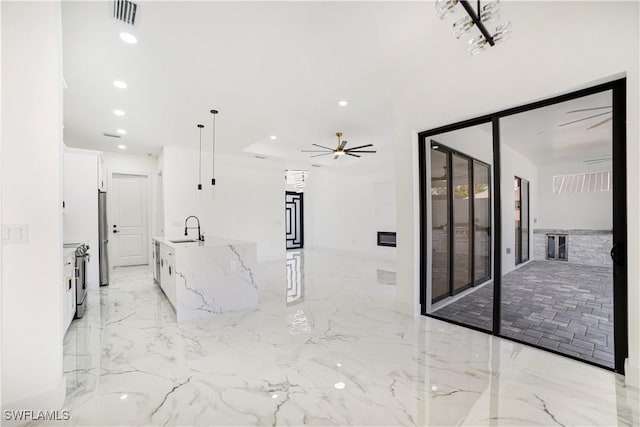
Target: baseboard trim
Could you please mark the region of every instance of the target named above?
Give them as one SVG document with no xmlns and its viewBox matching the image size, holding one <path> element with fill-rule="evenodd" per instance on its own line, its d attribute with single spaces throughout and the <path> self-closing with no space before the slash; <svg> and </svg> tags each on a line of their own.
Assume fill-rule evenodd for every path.
<svg viewBox="0 0 640 427">
<path fill-rule="evenodd" d="M 630 363 L 630 359 L 628 357 L 625 361 L 625 384 L 628 386 L 640 389 L 640 366 L 634 366 Z"/>
<path fill-rule="evenodd" d="M 31 420 L 7 420 L 5 417 L 5 411 L 19 410 L 32 411 L 52 411 L 61 409 L 64 404 L 66 393 L 66 379 L 63 375 L 58 384 L 53 388 L 39 394 L 7 403 L 2 405 L 2 413 L 1 426 L 17 426 L 28 423 Z"/>
</svg>

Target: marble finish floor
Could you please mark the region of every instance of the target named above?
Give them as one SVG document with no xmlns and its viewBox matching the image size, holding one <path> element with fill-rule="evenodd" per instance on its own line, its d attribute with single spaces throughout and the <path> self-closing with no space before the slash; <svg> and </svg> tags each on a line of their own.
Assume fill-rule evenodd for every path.
<svg viewBox="0 0 640 427">
<path fill-rule="evenodd" d="M 86 317 L 73 323 L 64 342 L 64 369 L 68 383 L 65 408 L 70 410 L 72 419 L 55 425 L 271 425 L 468 425 L 472 426 L 517 425 L 640 425 L 638 390 L 626 388 L 621 377 L 611 372 L 492 336 L 427 317 L 408 318 L 394 312 L 395 287 L 387 272 L 379 282 L 379 271 L 395 272 L 392 261 L 351 253 L 305 250 L 296 261 L 261 263 L 258 269 L 259 305 L 257 310 L 219 315 L 210 319 L 177 324 L 175 313 L 145 267 L 116 268 L 109 287 L 90 292 Z"/>
<path fill-rule="evenodd" d="M 613 272 L 611 267 L 601 267 L 571 264 L 557 261 L 532 261 L 503 276 L 502 295 L 502 333 L 506 336 L 554 350 L 608 367 L 614 367 L 613 328 Z M 493 295 L 492 283 L 473 291 L 433 313 L 438 316 L 474 326 L 490 331 L 492 327 Z"/>
</svg>

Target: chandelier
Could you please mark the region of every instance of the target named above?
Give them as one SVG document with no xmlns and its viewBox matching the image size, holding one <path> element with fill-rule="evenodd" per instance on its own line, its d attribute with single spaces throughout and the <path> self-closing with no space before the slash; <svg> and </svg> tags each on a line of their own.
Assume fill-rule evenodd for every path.
<svg viewBox="0 0 640 427">
<path fill-rule="evenodd" d="M 508 21 L 495 27 L 495 32 L 491 33 L 485 24 L 495 23 L 500 18 L 500 14 L 502 7 L 500 0 L 497 0 L 481 5 L 480 0 L 477 1 L 477 7 L 475 10 L 470 2 L 465 0 L 437 0 L 435 6 L 440 19 L 444 19 L 448 14 L 453 13 L 457 10 L 456 6 L 460 4 L 468 16 L 464 16 L 453 23 L 453 32 L 455 37 L 459 39 L 464 35 L 468 34 L 473 37 L 468 41 L 470 54 L 475 55 L 486 49 L 489 46 L 494 46 L 511 37 L 511 25 Z M 472 30 L 474 27 L 478 29 L 479 34 L 473 36 Z"/>
</svg>

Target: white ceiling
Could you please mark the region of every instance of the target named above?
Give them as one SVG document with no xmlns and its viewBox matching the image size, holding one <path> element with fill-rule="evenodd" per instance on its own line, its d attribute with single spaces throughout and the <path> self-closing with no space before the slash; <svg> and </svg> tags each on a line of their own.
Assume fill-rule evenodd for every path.
<svg viewBox="0 0 640 427">
<path fill-rule="evenodd" d="M 115 152 L 119 143 L 127 144 L 129 154 L 158 153 L 163 145 L 198 148 L 197 122 L 205 124 L 204 147 L 211 145 L 211 108 L 218 108 L 216 151 L 247 156 L 258 154 L 287 162 L 287 166 L 309 167 L 311 163 L 335 166 L 353 165 L 350 169 L 393 167 L 394 127 L 392 100 L 398 88 L 461 55 L 467 55 L 465 40 L 455 40 L 450 31 L 456 16 L 439 21 L 430 2 L 140 2 L 134 28 L 112 18 L 112 2 L 67 2 L 63 2 L 64 77 L 68 86 L 64 94 L 64 135 L 67 145 Z M 589 131 L 581 123 L 560 128 L 556 125 L 578 116 L 564 114 L 569 110 L 611 104 L 595 96 L 502 119 L 501 139 L 536 162 L 594 158 L 610 154 L 610 124 Z M 312 159 L 300 149 L 313 149 L 312 143 L 334 147 L 336 131 L 342 131 L 350 146 L 373 143 L 378 153 L 357 159 L 344 156 L 335 161 L 329 156 Z M 525 28 L 528 8 L 506 1 L 502 14 Z M 137 35 L 138 44 L 125 44 L 117 35 L 124 30 Z M 103 132 L 114 132 L 121 127 L 128 133 L 120 140 L 104 137 Z M 115 79 L 126 81 L 128 88 L 123 90 L 112 87 Z M 113 116 L 115 107 L 126 111 L 125 117 Z M 510 43 L 532 35 L 516 33 Z M 343 98 L 350 102 L 345 108 L 337 105 Z"/>
<path fill-rule="evenodd" d="M 612 125 L 610 121 L 592 129 L 586 129 L 612 116 L 611 114 L 603 115 L 563 126 L 559 125 L 603 113 L 611 110 L 598 110 L 568 113 L 571 111 L 612 105 L 612 96 L 610 90 L 596 94 L 506 117 L 500 120 L 500 133 L 501 141 L 514 149 L 538 165 L 590 160 L 611 156 L 612 142 Z"/>
<path fill-rule="evenodd" d="M 360 159 L 345 158 L 335 161 L 329 156 L 310 161 L 330 165 L 377 161 L 392 154 L 393 123 L 390 98 L 394 87 L 420 70 L 412 70 L 411 59 L 425 40 L 422 15 L 433 18 L 433 3 L 356 3 L 140 2 L 134 28 L 112 18 L 112 2 L 63 2 L 64 77 L 68 86 L 64 94 L 65 141 L 68 145 L 115 152 L 119 143 L 126 144 L 130 153 L 158 153 L 163 144 L 198 148 L 197 122 L 205 125 L 204 137 L 205 147 L 211 145 L 211 108 L 218 108 L 216 151 L 246 155 L 260 154 L 309 161 L 301 149 L 312 149 L 311 143 L 335 146 L 335 131 L 342 131 L 350 146 L 372 143 L 379 152 Z M 123 30 L 137 35 L 138 43 L 133 46 L 125 43 L 117 36 Z M 103 132 L 115 133 L 120 127 L 128 132 L 121 140 L 102 136 Z M 127 82 L 128 89 L 115 89 L 112 84 L 115 79 Z M 116 117 L 112 112 L 116 107 L 125 111 L 125 117 Z M 350 101 L 348 106 L 340 107 L 337 102 L 343 99 Z M 269 141 L 269 135 L 277 135 L 277 141 Z"/>
</svg>

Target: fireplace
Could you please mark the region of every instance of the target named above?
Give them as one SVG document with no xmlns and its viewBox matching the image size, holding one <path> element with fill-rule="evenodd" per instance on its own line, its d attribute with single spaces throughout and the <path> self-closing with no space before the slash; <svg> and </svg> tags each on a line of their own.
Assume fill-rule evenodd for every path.
<svg viewBox="0 0 640 427">
<path fill-rule="evenodd" d="M 396 247 L 396 232 L 379 232 L 381 231 L 377 232 L 377 245 L 380 246 Z"/>
</svg>

